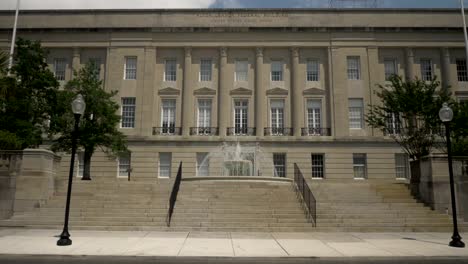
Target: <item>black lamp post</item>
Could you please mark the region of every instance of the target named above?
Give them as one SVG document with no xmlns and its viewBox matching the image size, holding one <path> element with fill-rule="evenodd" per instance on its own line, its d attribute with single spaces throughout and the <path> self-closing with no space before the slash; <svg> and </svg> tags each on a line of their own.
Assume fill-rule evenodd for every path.
<svg viewBox="0 0 468 264">
<path fill-rule="evenodd" d="M 452 240 L 449 244 L 449 246 L 462 248 L 466 245 L 460 240 L 462 239 L 458 231 L 456 206 L 454 184 L 452 162 L 451 150 L 450 129 L 450 122 L 453 118 L 453 110 L 449 107 L 447 103 L 444 103 L 442 108 L 440 109 L 439 114 L 440 120 L 444 123 L 447 143 L 448 164 L 449 170 L 450 186 L 451 196 L 452 214 L 454 230 L 453 231 Z"/>
<path fill-rule="evenodd" d="M 68 186 L 65 215 L 65 221 L 63 230 L 57 243 L 58 246 L 67 246 L 72 244 L 72 240 L 69 239 L 70 235 L 68 231 L 69 213 L 72 187 L 75 156 L 76 152 L 79 123 L 80 118 L 83 114 L 86 107 L 84 100 L 81 94 L 78 94 L 72 103 L 72 110 L 74 114 L 75 121 L 74 126 L 74 130 L 72 134 L 72 149 L 70 165 Z"/>
</svg>

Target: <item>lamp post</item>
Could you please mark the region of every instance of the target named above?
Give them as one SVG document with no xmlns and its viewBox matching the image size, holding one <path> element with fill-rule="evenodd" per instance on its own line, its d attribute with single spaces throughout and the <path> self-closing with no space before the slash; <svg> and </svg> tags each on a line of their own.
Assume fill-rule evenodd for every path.
<svg viewBox="0 0 468 264">
<path fill-rule="evenodd" d="M 460 240 L 462 239 L 458 232 L 457 219 L 457 215 L 455 197 L 454 182 L 453 175 L 452 160 L 451 151 L 450 128 L 450 122 L 453 118 L 453 110 L 449 107 L 447 103 L 443 103 L 443 105 L 439 112 L 439 116 L 440 120 L 444 123 L 447 143 L 448 164 L 449 170 L 450 185 L 451 197 L 452 213 L 453 223 L 453 231 L 452 240 L 449 244 L 449 246 L 462 248 L 466 245 Z"/>
<path fill-rule="evenodd" d="M 72 134 L 72 149 L 70 165 L 69 175 L 67 196 L 65 214 L 65 221 L 63 230 L 57 243 L 58 246 L 67 246 L 72 244 L 72 240 L 69 239 L 70 235 L 68 231 L 69 214 L 71 195 L 73 177 L 74 163 L 75 158 L 78 133 L 79 123 L 80 118 L 83 114 L 86 107 L 85 102 L 81 94 L 78 94 L 72 103 L 72 110 L 74 114 L 75 123 L 74 124 L 74 130 Z"/>
</svg>

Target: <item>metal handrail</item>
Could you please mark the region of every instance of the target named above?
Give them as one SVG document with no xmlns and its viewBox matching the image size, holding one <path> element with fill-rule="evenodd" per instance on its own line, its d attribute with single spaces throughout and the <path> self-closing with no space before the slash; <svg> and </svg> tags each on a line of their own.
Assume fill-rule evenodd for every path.
<svg viewBox="0 0 468 264">
<path fill-rule="evenodd" d="M 305 212 L 306 210 L 308 218 L 312 220 L 314 226 L 316 226 L 316 200 L 305 179 L 302 173 L 296 163 L 294 165 L 294 180 L 296 193 L 300 196 L 302 203 L 305 208 Z"/>
<path fill-rule="evenodd" d="M 169 200 L 169 206 L 168 213 L 166 219 L 166 223 L 169 228 L 170 226 L 171 220 L 178 194 L 181 182 L 182 176 L 182 162 L 180 162 L 180 163 L 176 177 L 174 183 Z"/>
</svg>

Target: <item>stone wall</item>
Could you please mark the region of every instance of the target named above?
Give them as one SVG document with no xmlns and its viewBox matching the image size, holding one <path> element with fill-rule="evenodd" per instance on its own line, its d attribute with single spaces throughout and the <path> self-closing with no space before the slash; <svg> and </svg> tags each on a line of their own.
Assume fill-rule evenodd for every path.
<svg viewBox="0 0 468 264">
<path fill-rule="evenodd" d="M 14 201 L 15 198 L 16 180 L 17 175 L 19 174 L 21 170 L 22 152 L 18 151 L 1 151 L 0 154 L 0 219 L 5 219 L 11 217 L 13 213 Z"/>
<path fill-rule="evenodd" d="M 431 155 L 421 159 L 420 168 L 419 199 L 429 206 L 433 209 L 442 213 L 447 213 L 451 214 L 452 208 L 451 209 L 450 186 L 447 156 L 445 155 Z M 468 220 L 468 176 L 463 168 L 463 162 L 466 162 L 466 158 L 453 158 L 453 164 L 454 178 L 458 215 Z"/>
</svg>

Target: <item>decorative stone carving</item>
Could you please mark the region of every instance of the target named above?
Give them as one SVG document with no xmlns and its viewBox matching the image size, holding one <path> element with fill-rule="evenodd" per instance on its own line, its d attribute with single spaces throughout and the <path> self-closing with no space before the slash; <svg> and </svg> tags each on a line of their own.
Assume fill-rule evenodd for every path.
<svg viewBox="0 0 468 264">
<path fill-rule="evenodd" d="M 303 95 L 325 95 L 325 90 L 317 88 L 314 87 L 314 88 L 305 89 L 303 92 Z"/>
<path fill-rule="evenodd" d="M 264 51 L 263 47 L 257 47 L 256 50 L 256 56 L 259 57 L 263 57 L 263 49 Z"/>
<path fill-rule="evenodd" d="M 220 50 L 220 56 L 222 57 L 226 57 L 227 55 L 228 48 L 226 47 L 221 47 Z"/>
<path fill-rule="evenodd" d="M 277 88 L 270 89 L 266 91 L 266 94 L 269 95 L 288 95 L 289 91 L 288 90 L 284 88 L 276 87 Z"/>
<path fill-rule="evenodd" d="M 167 87 L 165 88 L 164 88 L 160 90 L 159 90 L 158 94 L 161 95 L 180 95 L 180 90 L 172 87 Z"/>
<path fill-rule="evenodd" d="M 299 48 L 297 47 L 292 47 L 290 48 L 291 54 L 293 57 L 299 57 Z"/>
<path fill-rule="evenodd" d="M 192 48 L 190 47 L 186 47 L 184 48 L 185 52 L 185 56 L 187 57 L 191 57 L 192 52 Z"/>
<path fill-rule="evenodd" d="M 211 88 L 205 87 L 204 87 L 194 90 L 193 94 L 196 95 L 216 95 L 216 90 Z"/>
<path fill-rule="evenodd" d="M 252 95 L 252 90 L 242 87 L 238 87 L 240 88 L 235 89 L 230 92 L 231 95 Z"/>
</svg>

